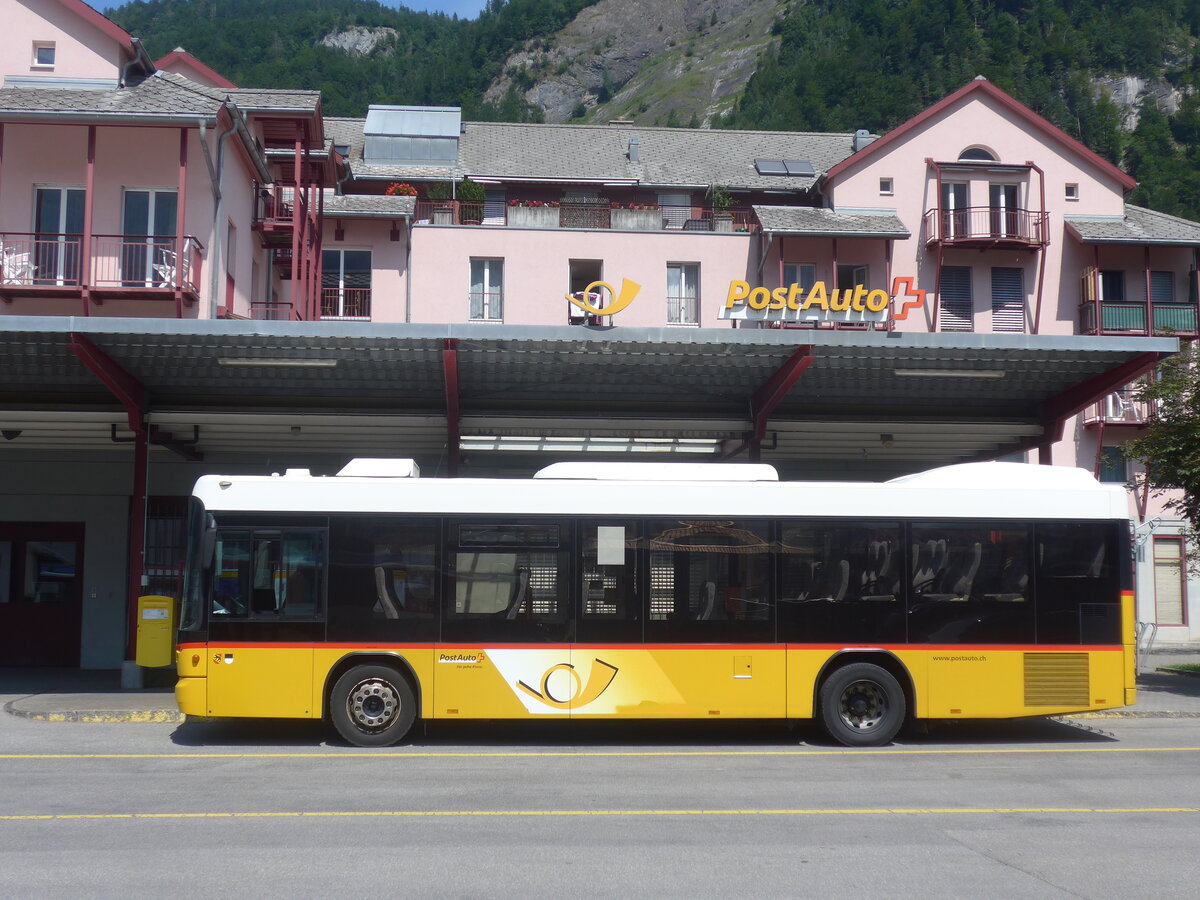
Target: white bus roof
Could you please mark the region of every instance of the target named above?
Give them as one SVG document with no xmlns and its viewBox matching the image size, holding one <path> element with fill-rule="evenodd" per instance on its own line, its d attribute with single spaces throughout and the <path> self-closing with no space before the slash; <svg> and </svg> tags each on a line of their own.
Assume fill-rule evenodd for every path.
<svg viewBox="0 0 1200 900">
<path fill-rule="evenodd" d="M 908 518 L 1033 519 L 1128 519 L 1128 504 L 1123 486 L 1099 484 L 1087 470 L 1011 463 L 973 463 L 940 468 L 885 482 L 792 482 L 773 480 L 774 470 L 770 466 L 721 464 L 623 463 L 561 463 L 548 466 L 531 479 L 420 479 L 412 461 L 354 461 L 335 476 L 313 476 L 305 469 L 272 476 L 206 475 L 198 479 L 194 492 L 208 511 L 298 513 L 402 513 L 424 515 L 489 515 L 757 517 L 841 517 L 878 520 Z"/>
</svg>

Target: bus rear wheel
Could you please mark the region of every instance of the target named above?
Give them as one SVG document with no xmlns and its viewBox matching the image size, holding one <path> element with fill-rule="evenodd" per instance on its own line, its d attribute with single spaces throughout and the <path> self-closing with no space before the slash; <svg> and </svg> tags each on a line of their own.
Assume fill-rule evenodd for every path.
<svg viewBox="0 0 1200 900">
<path fill-rule="evenodd" d="M 848 746 L 880 746 L 892 740 L 904 722 L 906 713 L 904 693 L 897 679 L 885 669 L 869 663 L 851 663 L 831 673 L 822 685 L 820 692 L 820 713 L 825 730 L 834 739 Z"/>
<path fill-rule="evenodd" d="M 416 698 L 408 681 L 396 670 L 386 666 L 355 666 L 341 675 L 334 684 L 330 698 L 330 718 L 339 735 L 349 742 L 358 746 L 386 746 L 396 743 L 408 733 L 416 717 Z"/>
</svg>

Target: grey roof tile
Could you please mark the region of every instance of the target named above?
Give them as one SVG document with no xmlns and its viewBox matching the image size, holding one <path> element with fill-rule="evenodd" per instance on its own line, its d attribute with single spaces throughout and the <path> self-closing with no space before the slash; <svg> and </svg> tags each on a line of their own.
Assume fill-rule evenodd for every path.
<svg viewBox="0 0 1200 900">
<path fill-rule="evenodd" d="M 824 208 L 770 206 L 753 206 L 764 231 L 780 233 L 831 236 L 892 238 L 904 239 L 910 236 L 910 232 L 894 213 L 846 213 Z"/>
<path fill-rule="evenodd" d="M 515 180 L 534 180 L 636 182 L 650 186 L 693 186 L 723 185 L 735 190 L 803 190 L 813 186 L 820 174 L 852 153 L 852 135 L 807 133 L 655 128 L 626 125 L 547 125 L 500 123 L 465 123 L 460 142 L 459 162 L 456 167 L 404 166 L 368 166 L 362 161 L 364 119 L 330 117 L 325 119 L 326 134 L 337 144 L 351 146 L 350 164 L 356 178 L 433 179 L 469 175 Z M 814 166 L 814 176 L 763 176 L 756 171 L 755 158 L 808 160 Z M 630 138 L 637 137 L 639 162 L 629 160 Z"/>
<path fill-rule="evenodd" d="M 1200 246 L 1200 223 L 1140 207 L 1126 204 L 1124 217 L 1106 217 L 1064 216 L 1065 224 L 1085 243 L 1114 243 Z"/>
<path fill-rule="evenodd" d="M 125 118 L 130 116 L 183 117 L 214 116 L 222 104 L 221 99 L 191 83 L 173 76 L 154 76 L 132 87 L 101 91 L 51 88 L 0 88 L 0 114 L 47 113 L 69 116 Z"/>
</svg>

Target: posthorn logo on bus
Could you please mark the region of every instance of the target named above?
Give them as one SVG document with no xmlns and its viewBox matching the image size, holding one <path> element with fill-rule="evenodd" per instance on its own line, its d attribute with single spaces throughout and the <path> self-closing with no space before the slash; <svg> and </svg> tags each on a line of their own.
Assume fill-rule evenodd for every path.
<svg viewBox="0 0 1200 900">
<path fill-rule="evenodd" d="M 573 665 L 569 663 L 558 663 L 548 668 L 543 674 L 539 688 L 534 688 L 519 679 L 516 683 L 516 687 L 532 698 L 552 708 L 561 710 L 578 709 L 593 702 L 610 686 L 619 669 L 595 657 L 585 685 Z"/>
</svg>

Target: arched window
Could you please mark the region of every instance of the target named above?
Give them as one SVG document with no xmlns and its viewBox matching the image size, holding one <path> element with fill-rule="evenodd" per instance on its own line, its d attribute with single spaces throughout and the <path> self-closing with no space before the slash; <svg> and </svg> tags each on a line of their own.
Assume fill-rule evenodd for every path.
<svg viewBox="0 0 1200 900">
<path fill-rule="evenodd" d="M 997 157 L 989 151 L 980 147 L 972 147 L 963 151 L 958 157 L 959 161 L 989 161 L 993 162 L 997 161 Z"/>
</svg>

